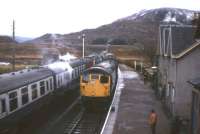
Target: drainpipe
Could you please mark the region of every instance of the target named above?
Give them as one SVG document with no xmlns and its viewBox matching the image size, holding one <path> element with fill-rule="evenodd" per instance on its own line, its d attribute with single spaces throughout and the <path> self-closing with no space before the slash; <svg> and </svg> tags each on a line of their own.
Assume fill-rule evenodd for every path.
<svg viewBox="0 0 200 134">
<path fill-rule="evenodd" d="M 174 112 L 173 115 L 176 116 L 176 112 L 174 111 L 175 109 L 174 110 L 175 106 L 175 104 L 176 98 L 175 100 L 176 96 L 176 92 L 177 86 L 176 88 L 177 82 L 177 60 L 175 58 L 175 76 L 174 89 L 174 96 L 173 109 L 174 109 L 173 112 Z"/>
</svg>

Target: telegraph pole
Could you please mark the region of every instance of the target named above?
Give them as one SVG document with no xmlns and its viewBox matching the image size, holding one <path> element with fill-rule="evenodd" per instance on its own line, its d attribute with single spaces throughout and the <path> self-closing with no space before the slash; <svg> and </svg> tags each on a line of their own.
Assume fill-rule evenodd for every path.
<svg viewBox="0 0 200 134">
<path fill-rule="evenodd" d="M 85 54 L 84 56 L 85 50 L 85 34 L 82 34 L 82 43 L 83 47 L 82 45 L 83 49 L 82 47 L 83 51 L 82 54 L 83 52 L 82 56 L 84 58 Z"/>
<path fill-rule="evenodd" d="M 12 65 L 12 70 L 15 71 L 15 20 L 13 20 L 12 31 L 13 29 L 12 37 L 14 42 L 13 44 L 13 48 L 12 51 L 13 49 L 12 53 L 13 51 L 12 55 L 12 59 L 13 57 L 12 62 L 13 62 Z"/>
</svg>

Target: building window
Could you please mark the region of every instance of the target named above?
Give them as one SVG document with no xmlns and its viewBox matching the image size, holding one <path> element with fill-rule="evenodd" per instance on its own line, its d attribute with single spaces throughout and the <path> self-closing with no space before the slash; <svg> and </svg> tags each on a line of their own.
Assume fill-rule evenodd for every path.
<svg viewBox="0 0 200 134">
<path fill-rule="evenodd" d="M 17 91 L 11 93 L 10 92 L 9 97 L 10 111 L 12 111 L 16 109 L 17 109 L 18 105 L 17 95 Z"/>
<path fill-rule="evenodd" d="M 41 81 L 40 84 L 40 95 L 44 95 L 45 93 L 45 85 L 44 81 Z"/>
<path fill-rule="evenodd" d="M 32 100 L 36 99 L 38 97 L 37 90 L 37 84 L 33 84 L 35 85 L 31 85 L 32 96 Z"/>
<path fill-rule="evenodd" d="M 28 89 L 29 88 L 25 87 L 21 89 L 22 101 L 22 105 L 26 104 L 26 102 L 27 104 L 29 100 L 28 99 Z"/>
</svg>

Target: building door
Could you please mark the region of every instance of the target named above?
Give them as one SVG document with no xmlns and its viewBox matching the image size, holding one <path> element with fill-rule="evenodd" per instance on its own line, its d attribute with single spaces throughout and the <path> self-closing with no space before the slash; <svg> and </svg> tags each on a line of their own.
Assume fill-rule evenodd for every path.
<svg viewBox="0 0 200 134">
<path fill-rule="evenodd" d="M 5 95 L 0 95 L 0 119 L 6 116 L 7 115 L 6 102 L 6 95 L 4 94 Z"/>
</svg>

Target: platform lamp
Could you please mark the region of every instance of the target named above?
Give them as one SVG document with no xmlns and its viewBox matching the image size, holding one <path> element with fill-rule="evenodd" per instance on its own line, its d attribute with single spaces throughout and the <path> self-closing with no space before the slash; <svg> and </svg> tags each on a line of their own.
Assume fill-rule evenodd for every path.
<svg viewBox="0 0 200 134">
<path fill-rule="evenodd" d="M 14 42 L 13 44 L 12 53 L 12 71 L 15 71 L 15 52 L 16 54 L 15 50 L 16 52 L 15 47 L 15 20 L 13 20 L 12 25 L 12 38 Z"/>
<path fill-rule="evenodd" d="M 84 59 L 85 53 L 85 34 L 82 34 L 82 56 Z"/>
</svg>

